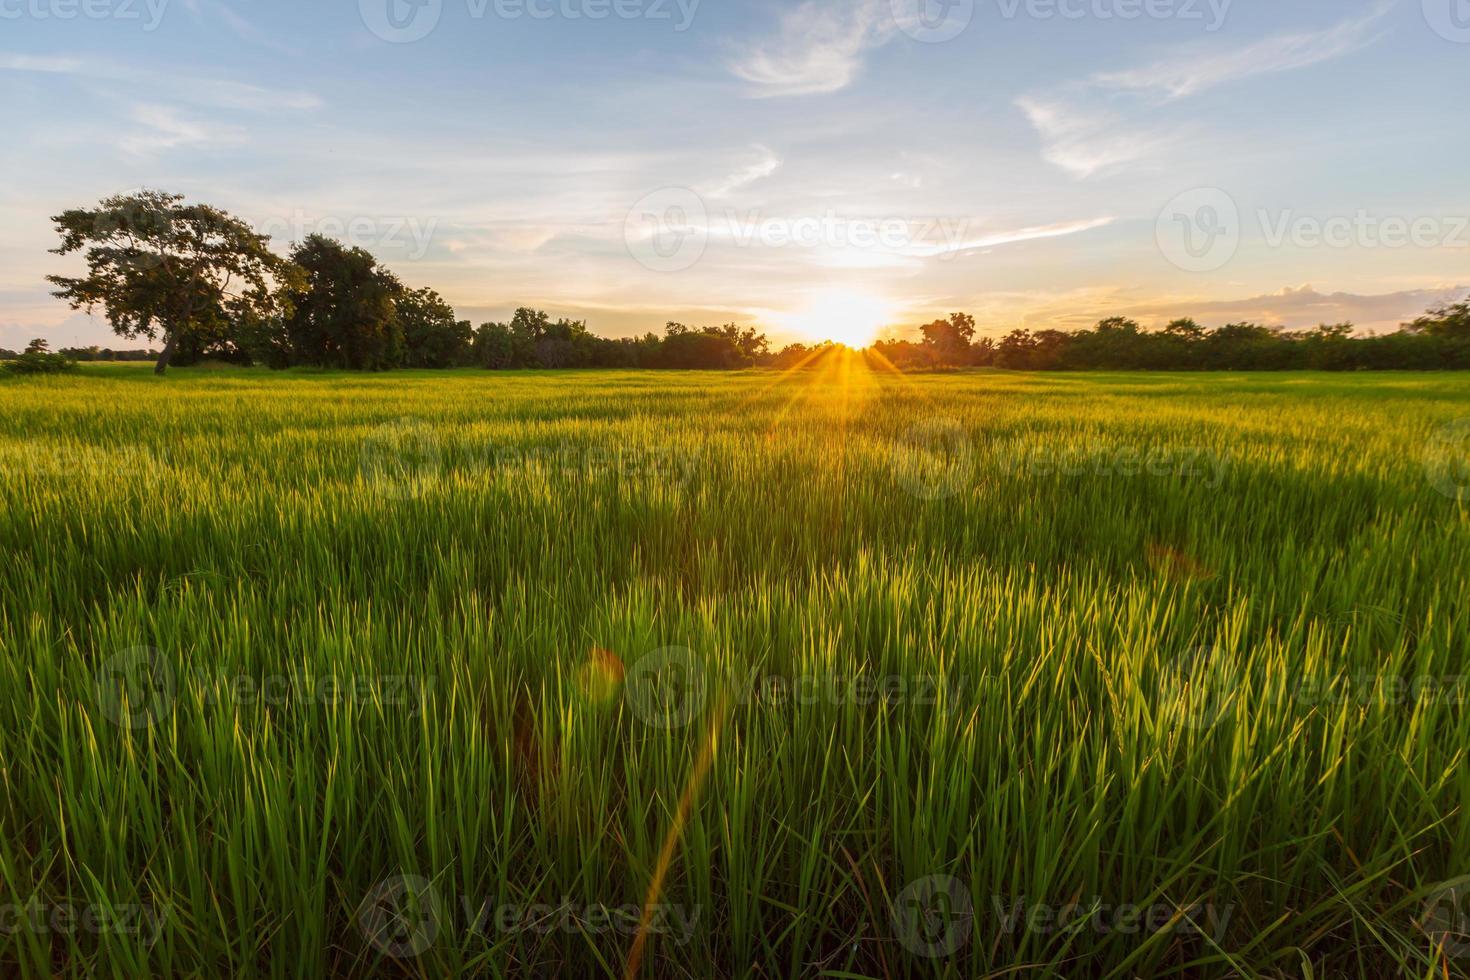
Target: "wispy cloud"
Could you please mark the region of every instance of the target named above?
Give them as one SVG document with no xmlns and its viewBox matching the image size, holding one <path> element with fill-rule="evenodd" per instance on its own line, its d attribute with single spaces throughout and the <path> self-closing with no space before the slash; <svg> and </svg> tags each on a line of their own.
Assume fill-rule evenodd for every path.
<svg viewBox="0 0 1470 980">
<path fill-rule="evenodd" d="M 185 118 L 177 109 L 166 106 L 144 104 L 133 107 L 129 116 L 144 129 L 126 136 L 118 143 L 125 152 L 136 155 L 145 155 L 182 146 L 238 142 L 244 140 L 244 132 L 238 128 Z"/>
<path fill-rule="evenodd" d="M 890 41 L 897 29 L 888 3 L 882 0 L 808 0 L 782 15 L 776 35 L 742 49 L 729 68 L 750 85 L 750 94 L 759 97 L 789 96 L 832 93 L 849 86 L 860 72 L 865 53 Z"/>
<path fill-rule="evenodd" d="M 1109 216 L 1098 218 L 993 232 L 955 242 L 915 250 L 914 254 L 927 258 L 956 253 L 997 247 L 1031 241 L 1062 237 L 1097 229 L 1111 224 L 1117 219 Z"/>
<path fill-rule="evenodd" d="M 1213 53 L 1192 45 L 1139 68 L 1094 74 L 1087 79 L 1046 92 L 1023 95 L 1015 101 L 1042 138 L 1045 160 L 1081 179 L 1151 155 L 1178 139 L 1177 126 L 1171 135 L 1133 120 L 1131 116 L 1220 86 L 1258 76 L 1301 69 L 1354 53 L 1381 37 L 1378 25 L 1392 5 L 1380 3 L 1368 12 L 1320 31 L 1283 34 L 1230 50 Z"/>
<path fill-rule="evenodd" d="M 704 196 L 718 198 L 727 196 L 773 174 L 780 168 L 782 161 L 773 151 L 766 147 L 757 145 L 754 149 L 760 154 L 759 159 L 723 178 L 701 189 Z"/>
<path fill-rule="evenodd" d="M 1090 81 L 1099 88 L 1146 93 L 1164 101 L 1183 98 L 1214 87 L 1255 76 L 1301 69 L 1350 54 L 1367 46 L 1382 36 L 1377 27 L 1390 6 L 1381 4 L 1364 15 L 1344 21 L 1323 31 L 1294 33 L 1266 39 L 1238 49 L 1211 55 L 1195 49 L 1138 69 L 1098 74 Z"/>
<path fill-rule="evenodd" d="M 245 41 L 261 45 L 282 54 L 294 55 L 301 54 L 300 49 L 281 42 L 273 36 L 259 28 L 232 8 L 226 0 L 184 0 L 185 7 L 198 23 L 206 23 L 206 14 L 211 15 L 225 26 L 231 33 Z"/>
<path fill-rule="evenodd" d="M 255 112 L 307 111 L 322 107 L 323 100 L 308 92 L 270 88 L 222 79 L 170 74 L 101 61 L 83 60 L 69 57 L 19 55 L 0 52 L 0 70 L 69 75 L 84 79 L 127 84 L 134 93 L 149 90 L 154 98 L 166 98 L 206 108 L 241 110 Z"/>
</svg>

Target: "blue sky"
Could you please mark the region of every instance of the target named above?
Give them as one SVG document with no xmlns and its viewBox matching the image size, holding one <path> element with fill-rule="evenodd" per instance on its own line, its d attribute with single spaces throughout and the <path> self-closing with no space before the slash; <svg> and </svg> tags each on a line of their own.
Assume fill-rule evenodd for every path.
<svg viewBox="0 0 1470 980">
<path fill-rule="evenodd" d="M 581 318 L 609 336 L 656 330 L 666 321 L 759 323 L 781 340 L 834 334 L 848 340 L 963 308 L 988 331 L 1080 325 L 1122 312 L 1154 324 L 1180 314 L 1211 324 L 1245 318 L 1296 326 L 1349 319 L 1370 330 L 1387 329 L 1438 300 L 1470 292 L 1470 189 L 1464 102 L 1470 83 L 1470 0 L 816 0 L 782 3 L 679 0 L 0 0 L 0 158 L 8 179 L 0 187 L 0 347 L 40 335 L 62 344 L 111 342 L 107 328 L 50 298 L 42 276 L 76 267 L 54 254 L 50 214 L 141 186 L 168 188 L 228 209 L 270 233 L 281 251 L 308 232 L 323 230 L 368 248 L 410 284 L 432 286 L 475 323 L 526 304 Z"/>
</svg>

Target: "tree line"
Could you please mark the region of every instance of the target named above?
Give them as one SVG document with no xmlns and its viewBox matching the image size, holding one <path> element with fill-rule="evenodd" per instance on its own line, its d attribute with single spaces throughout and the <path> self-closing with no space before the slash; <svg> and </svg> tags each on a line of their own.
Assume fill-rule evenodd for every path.
<svg viewBox="0 0 1470 980">
<path fill-rule="evenodd" d="M 401 368 L 554 368 L 601 367 L 738 368 L 753 365 L 770 352 L 764 334 L 732 324 L 694 328 L 670 322 L 662 335 L 610 340 L 592 334 L 584 321 L 551 318 L 544 312 L 521 308 L 509 322 L 470 326 L 434 289 L 409 287 L 367 252 L 321 235 L 310 235 L 283 257 L 271 252 L 267 238 L 226 212 L 205 205 L 185 204 L 183 196 L 148 190 L 104 199 L 97 207 L 71 210 L 53 218 L 62 240 L 55 254 L 81 253 L 88 267 L 85 276 L 47 278 L 74 309 L 102 309 L 114 331 L 122 337 L 163 341 L 156 358 L 156 372 L 208 359 L 281 368 L 297 366 L 373 371 Z"/>
<path fill-rule="evenodd" d="M 1159 331 L 1145 331 L 1137 321 L 1123 317 L 1105 318 L 1091 330 L 1013 330 L 1001 339 L 975 338 L 975 321 L 961 312 L 922 327 L 922 342 L 896 341 L 875 343 L 874 350 L 898 367 L 909 370 L 983 366 L 1023 370 L 1328 370 L 1470 370 L 1470 305 L 1468 301 L 1436 307 L 1393 333 L 1356 337 L 1352 323 L 1324 324 L 1309 330 L 1290 331 L 1250 322 L 1231 323 L 1209 330 L 1192 319 L 1176 319 Z"/>
<path fill-rule="evenodd" d="M 365 250 L 312 234 L 282 257 L 270 249 L 268 238 L 226 212 L 161 191 L 145 190 L 53 217 L 62 241 L 55 254 L 81 253 L 88 269 L 82 277 L 49 276 L 57 297 L 89 313 L 100 307 L 119 337 L 162 341 L 155 370 L 213 359 L 239 364 L 375 371 L 399 368 L 631 368 L 732 369 L 753 366 L 800 367 L 823 349 L 796 344 L 774 353 L 764 333 L 732 324 L 704 328 L 668 323 L 663 335 L 611 339 L 594 335 L 581 320 L 552 319 L 544 312 L 521 307 L 509 321 L 470 325 L 432 288 L 410 288 Z M 974 318 L 961 312 L 921 327 L 921 341 L 877 341 L 871 350 L 903 370 L 985 366 L 1030 370 L 1470 369 L 1470 305 L 1469 301 L 1433 310 L 1389 336 L 1357 337 L 1348 323 L 1295 332 L 1240 322 L 1209 330 L 1190 319 L 1175 320 L 1161 331 L 1144 331 L 1135 320 L 1114 316 L 1090 330 L 1015 330 L 1001 339 L 977 338 Z M 63 361 L 100 359 L 98 348 L 53 353 L 32 344 L 30 365 L 38 371 Z M 145 352 L 124 351 L 121 359 L 133 359 Z"/>
</svg>

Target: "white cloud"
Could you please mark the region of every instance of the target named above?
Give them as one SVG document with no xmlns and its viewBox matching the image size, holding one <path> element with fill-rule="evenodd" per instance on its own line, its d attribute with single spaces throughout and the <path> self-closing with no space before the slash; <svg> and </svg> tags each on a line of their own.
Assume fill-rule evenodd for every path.
<svg viewBox="0 0 1470 980">
<path fill-rule="evenodd" d="M 751 85 L 750 94 L 760 97 L 833 93 L 850 85 L 860 73 L 865 53 L 888 42 L 897 31 L 886 0 L 808 0 L 782 15 L 777 35 L 744 49 L 730 66 L 733 72 Z"/>
<path fill-rule="evenodd" d="M 1211 55 L 1195 50 L 1138 69 L 1094 75 L 1091 83 L 1099 88 L 1147 93 L 1163 100 L 1183 98 L 1207 89 L 1254 76 L 1301 69 L 1355 52 L 1377 40 L 1380 35 L 1375 29 L 1387 10 L 1388 6 L 1380 6 L 1363 16 L 1345 21 L 1323 31 L 1298 33 L 1269 38 L 1236 50 Z"/>
<path fill-rule="evenodd" d="M 20 55 L 0 53 L 0 70 L 68 75 L 126 85 L 131 94 L 171 99 L 203 107 L 268 113 L 286 111 L 308 111 L 322 107 L 322 100 L 308 92 L 268 88 L 252 84 L 220 79 L 172 75 L 100 61 L 84 61 L 70 57 Z"/>
<path fill-rule="evenodd" d="M 724 197 L 757 181 L 770 176 L 778 170 L 782 162 L 776 154 L 766 147 L 757 145 L 754 149 L 761 156 L 750 164 L 700 190 L 705 196 L 717 198 Z"/>
<path fill-rule="evenodd" d="M 1355 52 L 1378 39 L 1377 25 L 1390 7 L 1380 4 L 1367 13 L 1320 31 L 1282 35 L 1216 54 L 1192 46 L 1141 68 L 1095 74 L 1083 81 L 1042 93 L 1023 95 L 1015 101 L 1042 138 L 1044 159 L 1080 179 L 1153 155 L 1179 139 L 1179 126 L 1171 134 L 1131 121 L 1129 112 L 1140 113 L 1223 85 L 1256 76 L 1305 68 Z"/>
<path fill-rule="evenodd" d="M 1000 231 L 937 246 L 923 248 L 915 253 L 925 257 L 931 257 L 1024 242 L 1069 236 L 1103 227 L 1113 223 L 1116 219 L 1112 216 Z"/>
<path fill-rule="evenodd" d="M 185 118 L 173 107 L 155 105 L 136 105 L 129 114 L 134 121 L 145 127 L 146 131 L 125 136 L 118 144 L 125 152 L 136 155 L 144 155 L 181 146 L 236 142 L 244 140 L 244 132 L 237 127 L 221 126 Z"/>
</svg>

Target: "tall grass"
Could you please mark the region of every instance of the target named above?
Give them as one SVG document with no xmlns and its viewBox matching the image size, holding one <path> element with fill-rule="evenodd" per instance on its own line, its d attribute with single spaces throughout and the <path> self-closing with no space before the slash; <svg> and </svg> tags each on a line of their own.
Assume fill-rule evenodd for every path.
<svg viewBox="0 0 1470 980">
<path fill-rule="evenodd" d="M 198 374 L 92 367 L 75 378 L 0 381 L 0 897 L 0 969 L 25 975 L 780 976 L 1469 976 L 1469 873 L 1470 525 L 1453 421 L 1470 413 L 1470 381 L 1448 376 L 902 376 L 836 356 L 812 371 L 779 374 Z"/>
</svg>

